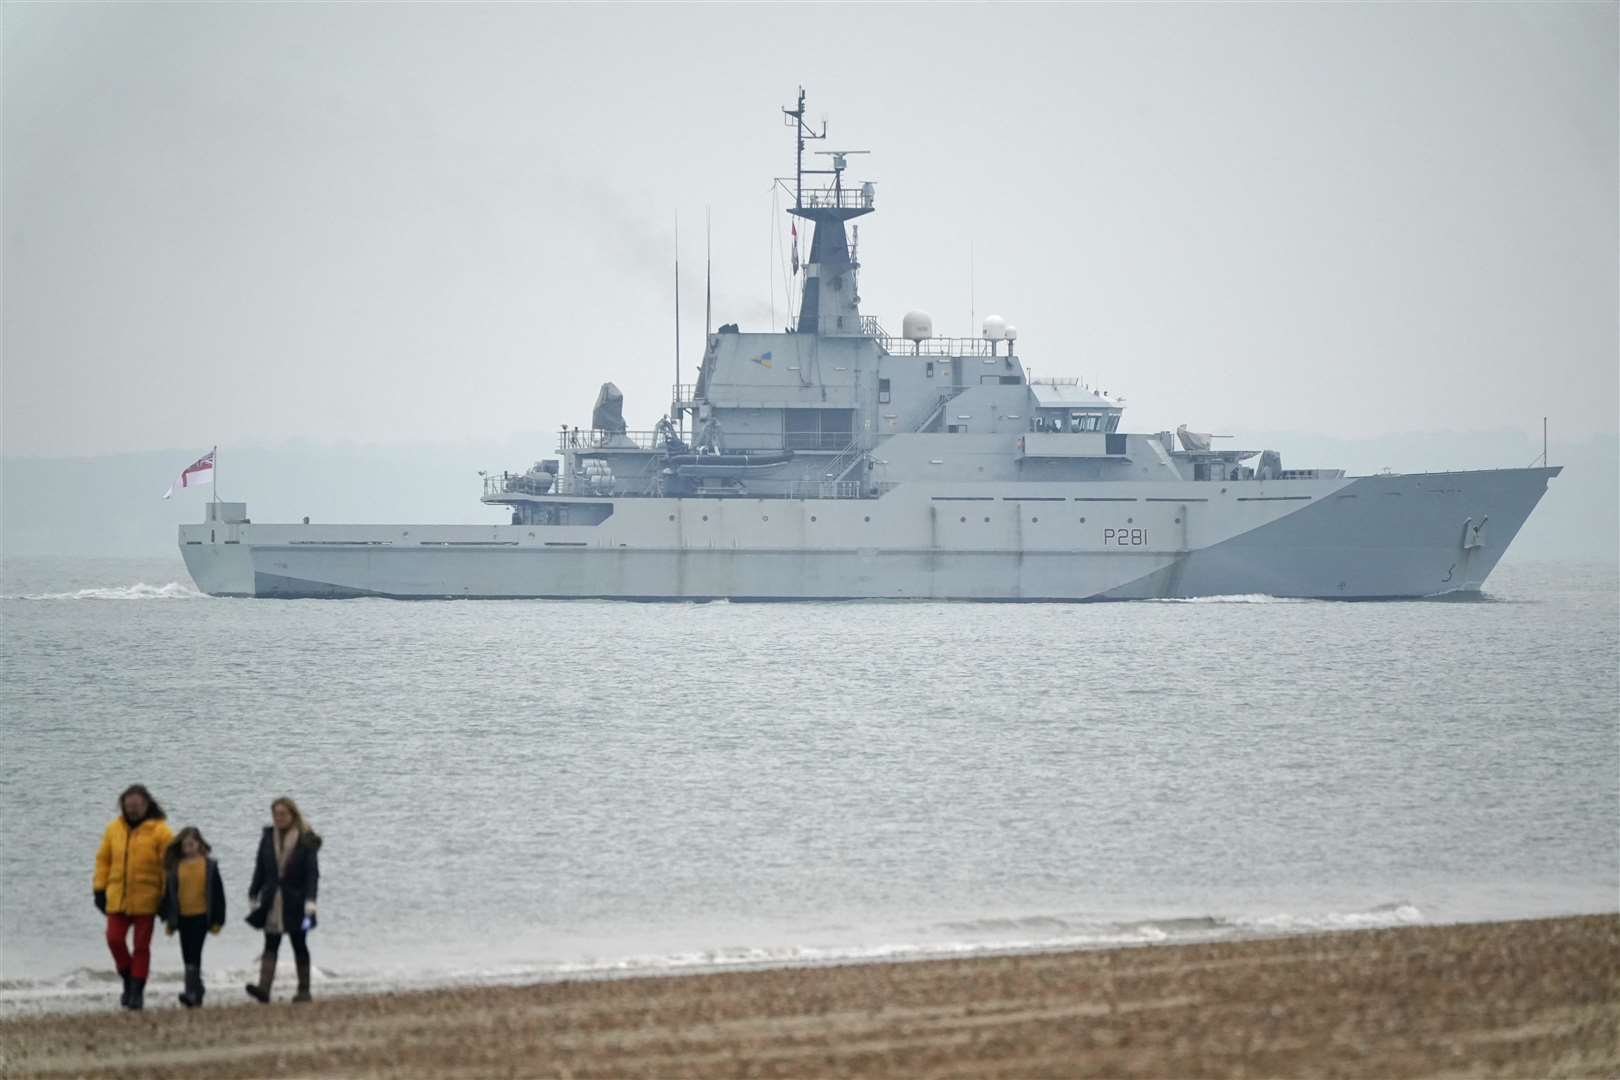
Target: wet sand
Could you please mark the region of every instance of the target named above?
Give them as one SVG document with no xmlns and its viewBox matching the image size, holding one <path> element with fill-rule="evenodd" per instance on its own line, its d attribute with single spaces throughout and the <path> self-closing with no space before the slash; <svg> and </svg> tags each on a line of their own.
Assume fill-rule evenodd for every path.
<svg viewBox="0 0 1620 1080">
<path fill-rule="evenodd" d="M 544 1075 L 583 1077 L 758 1076 L 862 1077 L 1223 1076 L 1620 1076 L 1620 914 L 1507 923 L 1363 931 L 1243 942 L 591 981 L 329 998 L 294 1007 L 283 977 L 274 1006 L 218 1004 L 246 999 L 238 987 L 213 987 L 205 1009 L 27 1018 L 0 1023 L 0 1075 L 220 1077 L 280 1075 L 481 1077 Z"/>
</svg>

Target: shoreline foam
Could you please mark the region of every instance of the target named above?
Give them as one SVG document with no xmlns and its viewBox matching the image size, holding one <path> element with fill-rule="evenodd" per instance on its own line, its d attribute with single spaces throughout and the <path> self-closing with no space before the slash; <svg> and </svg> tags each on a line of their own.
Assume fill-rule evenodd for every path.
<svg viewBox="0 0 1620 1080">
<path fill-rule="evenodd" d="M 1422 911 L 1407 901 L 1395 901 L 1363 910 L 1309 914 L 1170 916 L 1116 920 L 1074 915 L 1003 917 L 946 921 L 913 932 L 911 939 L 869 944 L 812 944 L 741 946 L 660 954 L 649 953 L 538 963 L 493 963 L 451 970 L 390 971 L 323 968 L 318 959 L 314 971 L 316 983 L 327 995 L 402 993 L 482 987 L 517 986 L 574 979 L 621 978 L 765 970 L 771 968 L 917 961 L 1251 940 L 1356 929 L 1372 929 L 1429 923 Z M 56 1013 L 115 1012 L 118 981 L 110 965 L 80 966 L 52 977 L 0 979 L 0 1020 Z M 177 991 L 184 977 L 179 969 L 153 968 L 148 1008 L 178 1007 L 163 990 L 171 984 Z M 256 963 L 204 968 L 209 984 L 236 984 L 257 975 Z M 1518 918 L 1547 917 L 1539 912 Z M 925 941 L 930 930 L 941 936 Z"/>
</svg>

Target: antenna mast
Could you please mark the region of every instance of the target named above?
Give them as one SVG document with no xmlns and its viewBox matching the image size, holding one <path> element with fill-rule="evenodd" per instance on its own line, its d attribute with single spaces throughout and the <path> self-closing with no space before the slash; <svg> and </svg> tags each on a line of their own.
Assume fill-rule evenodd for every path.
<svg viewBox="0 0 1620 1080">
<path fill-rule="evenodd" d="M 681 366 L 680 359 L 680 309 L 678 211 L 675 216 L 674 236 L 675 240 L 674 271 L 674 302 L 675 306 L 674 315 L 675 339 L 675 398 L 679 401 L 679 391 Z"/>
<path fill-rule="evenodd" d="M 795 205 L 795 209 L 802 209 L 802 194 L 803 156 L 807 139 L 826 139 L 826 127 L 825 120 L 819 133 L 804 121 L 806 95 L 802 86 L 798 89 L 797 108 L 791 109 L 783 108 L 785 126 L 795 126 L 796 134 Z"/>
<path fill-rule="evenodd" d="M 705 350 L 707 350 L 707 338 L 712 332 L 712 217 L 710 208 L 706 205 L 706 278 L 705 301 Z"/>
</svg>

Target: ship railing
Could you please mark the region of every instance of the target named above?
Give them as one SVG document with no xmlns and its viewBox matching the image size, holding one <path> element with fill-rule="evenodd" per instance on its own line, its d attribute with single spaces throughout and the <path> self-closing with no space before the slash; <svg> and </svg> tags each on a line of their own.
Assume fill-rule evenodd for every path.
<svg viewBox="0 0 1620 1080">
<path fill-rule="evenodd" d="M 671 391 L 671 403 L 689 404 L 695 401 L 696 395 L 696 384 L 674 384 Z"/>
<path fill-rule="evenodd" d="M 859 440 L 851 440 L 828 465 L 825 471 L 826 480 L 837 482 L 845 480 L 848 474 L 858 461 L 863 451 Z"/>
<path fill-rule="evenodd" d="M 574 428 L 563 430 L 559 435 L 558 452 L 570 451 L 606 449 L 639 450 L 654 450 L 662 448 L 663 434 L 655 430 L 611 432 Z"/>
<path fill-rule="evenodd" d="M 873 210 L 875 191 L 860 185 L 848 187 L 804 189 L 799 192 L 799 206 L 808 209 L 828 208 Z"/>
<path fill-rule="evenodd" d="M 496 475 L 490 474 L 483 478 L 484 498 L 494 498 L 509 494 L 544 495 L 553 492 L 556 478 L 548 473 L 544 478 L 520 474 L 508 474 Z"/>
<path fill-rule="evenodd" d="M 860 483 L 853 481 L 828 481 L 797 480 L 788 482 L 786 497 L 792 499 L 856 499 L 860 497 Z"/>
<path fill-rule="evenodd" d="M 999 349 L 1000 343 L 978 338 L 962 337 L 937 337 L 919 341 L 913 341 L 894 337 L 883 332 L 871 332 L 863 324 L 863 333 L 878 340 L 886 352 L 897 357 L 913 356 L 934 357 L 990 357 L 1007 353 Z"/>
<path fill-rule="evenodd" d="M 850 446 L 850 432 L 790 432 L 785 433 L 779 447 L 757 447 L 761 449 L 772 449 L 779 448 L 797 451 L 812 451 L 823 452 L 830 451 L 845 452 Z M 745 447 L 734 446 L 734 439 L 728 434 L 725 443 L 727 449 L 741 449 Z"/>
<path fill-rule="evenodd" d="M 722 447 L 727 452 L 788 450 L 818 452 L 837 452 L 846 450 L 850 444 L 851 433 L 847 431 L 770 433 L 729 431 L 721 433 Z M 658 431 L 629 431 L 618 433 L 579 429 L 569 429 L 559 433 L 558 452 L 581 452 L 607 450 L 623 450 L 656 451 L 665 449 L 666 435 Z M 682 439 L 690 445 L 692 437 L 688 433 Z"/>
</svg>

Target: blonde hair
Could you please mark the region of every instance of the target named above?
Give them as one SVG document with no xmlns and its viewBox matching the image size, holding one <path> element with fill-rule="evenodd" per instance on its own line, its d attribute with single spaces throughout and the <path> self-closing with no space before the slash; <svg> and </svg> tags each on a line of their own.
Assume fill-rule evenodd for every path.
<svg viewBox="0 0 1620 1080">
<path fill-rule="evenodd" d="M 296 803 L 289 797 L 284 797 L 275 798 L 271 804 L 272 815 L 277 807 L 284 807 L 292 818 L 293 826 L 301 833 L 308 833 L 312 831 L 304 820 Z"/>
</svg>

